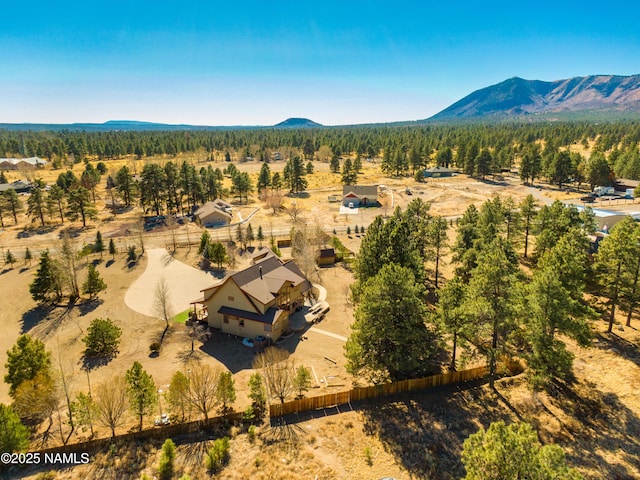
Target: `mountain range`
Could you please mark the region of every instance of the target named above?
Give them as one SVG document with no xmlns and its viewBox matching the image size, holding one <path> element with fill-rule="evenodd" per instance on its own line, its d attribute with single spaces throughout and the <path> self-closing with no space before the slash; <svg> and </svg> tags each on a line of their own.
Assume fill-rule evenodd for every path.
<svg viewBox="0 0 640 480">
<path fill-rule="evenodd" d="M 627 76 L 607 75 L 594 75 L 554 81 L 526 80 L 518 77 L 511 78 L 495 85 L 478 90 L 468 95 L 427 120 L 480 120 L 517 119 L 534 115 L 542 116 L 547 119 L 560 118 L 568 118 L 582 116 L 586 118 L 609 116 L 614 118 L 627 117 L 640 118 L 640 75 Z"/>
<path fill-rule="evenodd" d="M 497 84 L 475 91 L 433 116 L 423 120 L 366 125 L 410 125 L 460 121 L 479 122 L 545 120 L 570 120 L 574 119 L 598 121 L 625 119 L 640 119 L 640 75 L 625 76 L 613 75 L 593 75 L 554 81 L 528 80 L 514 77 Z M 273 128 L 320 128 L 322 125 L 306 118 L 291 118 L 272 126 L 205 126 L 165 124 L 124 120 L 112 120 L 104 123 L 38 124 L 27 123 L 19 124 L 0 123 L 0 129 L 40 131 L 44 130 L 103 131 L 124 130 L 128 131 L 157 130 L 207 130 Z"/>
</svg>

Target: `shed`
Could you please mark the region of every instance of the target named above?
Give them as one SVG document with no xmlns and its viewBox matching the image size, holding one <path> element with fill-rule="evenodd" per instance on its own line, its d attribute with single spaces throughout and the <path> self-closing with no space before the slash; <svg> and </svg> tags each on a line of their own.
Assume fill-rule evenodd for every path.
<svg viewBox="0 0 640 480">
<path fill-rule="evenodd" d="M 317 263 L 319 266 L 328 265 L 334 265 L 336 258 L 336 256 L 334 248 L 328 248 L 324 249 L 320 249 L 317 254 Z"/>
<path fill-rule="evenodd" d="M 452 177 L 455 171 L 449 168 L 445 167 L 431 167 L 423 170 L 423 174 L 425 178 L 433 178 Z"/>
</svg>

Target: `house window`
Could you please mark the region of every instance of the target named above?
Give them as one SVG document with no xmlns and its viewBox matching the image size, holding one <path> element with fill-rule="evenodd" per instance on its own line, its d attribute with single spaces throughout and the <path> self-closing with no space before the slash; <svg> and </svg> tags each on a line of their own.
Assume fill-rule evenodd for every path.
<svg viewBox="0 0 640 480">
<path fill-rule="evenodd" d="M 242 319 L 240 319 L 239 322 L 239 327 L 244 328 L 245 324 L 244 320 Z"/>
<path fill-rule="evenodd" d="M 223 322 L 224 324 L 228 324 L 229 323 L 229 319 L 225 314 L 223 317 Z"/>
<path fill-rule="evenodd" d="M 234 301 L 234 297 L 232 296 L 228 296 L 228 300 L 230 301 Z"/>
</svg>

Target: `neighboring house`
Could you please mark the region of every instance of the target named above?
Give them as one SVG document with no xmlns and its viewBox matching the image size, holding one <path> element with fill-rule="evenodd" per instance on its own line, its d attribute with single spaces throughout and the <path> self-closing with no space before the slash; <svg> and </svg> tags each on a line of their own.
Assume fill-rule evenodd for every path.
<svg viewBox="0 0 640 480">
<path fill-rule="evenodd" d="M 14 190 L 18 193 L 25 193 L 30 191 L 33 185 L 29 181 L 23 180 L 18 180 L 11 183 L 0 184 L 0 193 L 10 189 Z"/>
<path fill-rule="evenodd" d="M 433 178 L 452 177 L 456 172 L 450 168 L 442 167 L 431 167 L 433 168 L 424 169 L 423 174 L 425 178 Z"/>
<path fill-rule="evenodd" d="M 229 203 L 219 198 L 217 199 L 216 199 L 212 202 L 215 206 L 221 210 L 225 211 L 230 214 L 232 213 L 232 205 Z"/>
<path fill-rule="evenodd" d="M 317 263 L 319 266 L 328 265 L 333 265 L 336 260 L 336 256 L 334 248 L 328 248 L 326 249 L 320 249 L 317 254 Z"/>
<path fill-rule="evenodd" d="M 203 298 L 192 303 L 195 308 L 198 304 L 204 306 L 207 312 L 208 326 L 219 329 L 223 332 L 243 337 L 255 338 L 259 336 L 275 341 L 288 330 L 289 314 L 304 304 L 304 300 L 311 290 L 311 284 L 293 261 L 284 262 L 275 256 L 268 256 L 242 271 L 227 276 L 216 285 L 202 291 Z"/>
<path fill-rule="evenodd" d="M 607 233 L 611 231 L 612 227 L 627 216 L 628 214 L 620 212 L 610 211 L 598 209 L 592 209 L 597 225 L 597 231 Z M 585 207 L 573 205 L 580 212 L 584 210 Z M 635 217 L 634 214 L 630 214 Z"/>
<path fill-rule="evenodd" d="M 26 169 L 31 170 L 45 166 L 48 162 L 38 157 L 31 157 L 29 158 L 0 158 L 0 170 L 13 170 Z"/>
<path fill-rule="evenodd" d="M 369 186 L 363 185 L 345 185 L 343 188 L 343 206 L 350 206 L 351 203 L 354 207 L 367 206 L 377 206 L 378 202 L 378 186 L 376 185 Z"/>
<path fill-rule="evenodd" d="M 194 213 L 197 221 L 204 227 L 212 227 L 228 225 L 232 219 L 231 207 L 225 208 L 222 204 L 228 205 L 227 203 L 221 200 L 217 200 L 212 202 L 207 202 Z"/>
</svg>

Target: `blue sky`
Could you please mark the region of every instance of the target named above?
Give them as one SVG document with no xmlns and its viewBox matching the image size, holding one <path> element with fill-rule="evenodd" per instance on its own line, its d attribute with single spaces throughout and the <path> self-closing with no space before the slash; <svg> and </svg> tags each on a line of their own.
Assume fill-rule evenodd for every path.
<svg viewBox="0 0 640 480">
<path fill-rule="evenodd" d="M 13 2 L 3 6 L 0 34 L 0 122 L 45 123 L 100 122 L 115 119 L 212 125 L 269 125 L 297 115 L 328 125 L 425 119 L 473 91 L 517 75 L 529 79 L 552 80 L 591 74 L 640 74 L 640 29 L 637 24 L 637 6 L 609 8 L 601 2 L 436 2 L 329 1 L 319 2 L 165 2 L 95 0 L 87 2 Z"/>
</svg>

